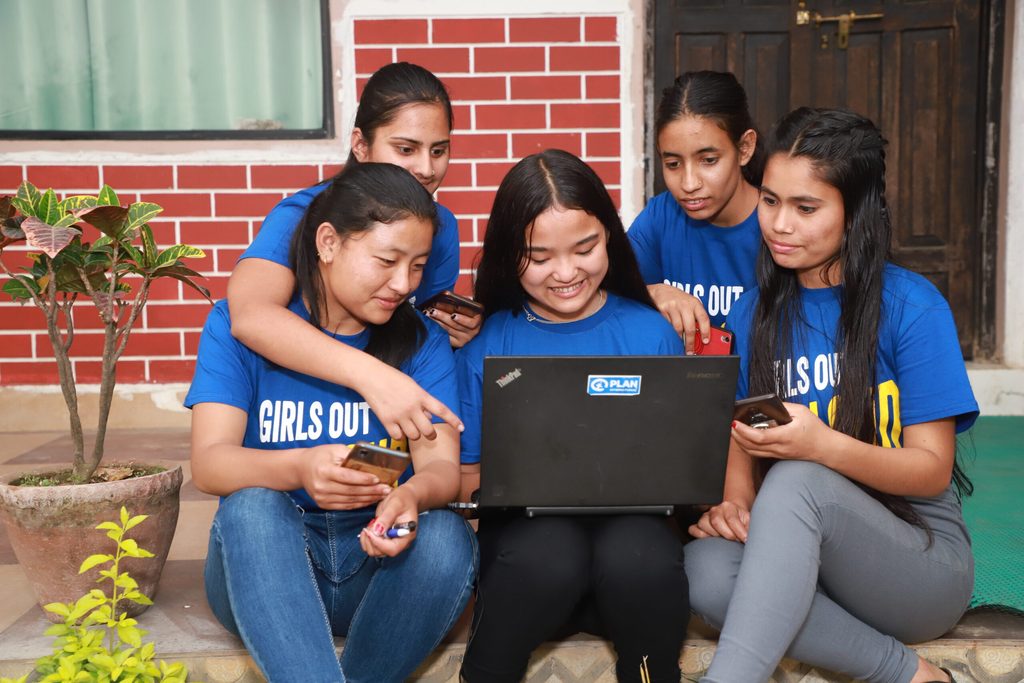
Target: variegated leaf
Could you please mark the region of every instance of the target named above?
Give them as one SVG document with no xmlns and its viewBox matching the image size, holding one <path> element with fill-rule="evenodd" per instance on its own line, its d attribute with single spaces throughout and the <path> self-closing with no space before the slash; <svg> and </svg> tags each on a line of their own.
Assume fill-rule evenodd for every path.
<svg viewBox="0 0 1024 683">
<path fill-rule="evenodd" d="M 153 267 L 156 263 L 158 252 L 152 232 L 151 228 L 147 225 L 143 225 L 140 230 L 142 241 L 142 246 L 144 254 L 144 261 L 141 263 L 147 268 Z"/>
<path fill-rule="evenodd" d="M 59 205 L 59 201 L 56 195 L 52 189 L 48 189 L 41 197 L 36 207 L 36 216 L 41 220 L 50 225 L 56 225 L 62 215 Z"/>
<path fill-rule="evenodd" d="M 34 216 L 26 219 L 21 225 L 26 235 L 27 244 L 42 251 L 52 259 L 77 236 L 81 234 L 79 230 L 69 227 L 57 227 L 47 224 Z"/>
<path fill-rule="evenodd" d="M 67 212 L 76 212 L 81 209 L 97 206 L 97 197 L 89 195 L 75 195 L 64 198 L 60 204 L 61 209 Z"/>
<path fill-rule="evenodd" d="M 135 202 L 129 206 L 128 225 L 129 229 L 137 228 L 149 222 L 150 220 L 163 211 L 162 207 L 154 203 L 144 202 Z"/>
<path fill-rule="evenodd" d="M 10 240 L 20 240 L 25 238 L 24 232 L 21 228 L 21 224 L 25 220 L 25 216 L 15 216 L 6 219 L 0 223 L 0 233 L 4 237 Z"/>
<path fill-rule="evenodd" d="M 35 207 L 41 196 L 39 191 L 30 181 L 23 181 L 17 190 L 16 198 L 27 203 L 29 207 L 29 211 L 21 211 L 27 215 L 35 215 Z"/>
<path fill-rule="evenodd" d="M 95 227 L 103 233 L 115 239 L 119 237 L 124 227 L 128 214 L 128 209 L 124 207 L 111 205 L 101 205 L 94 207 L 88 208 L 75 212 L 79 220 Z"/>
<path fill-rule="evenodd" d="M 110 186 L 105 184 L 101 190 L 97 197 L 97 204 L 103 206 L 119 206 L 120 204 L 119 200 L 114 190 Z"/>
<path fill-rule="evenodd" d="M 181 258 L 201 258 L 205 256 L 205 252 L 201 249 L 188 245 L 179 244 L 169 248 L 160 254 L 156 263 L 156 267 L 159 268 L 173 264 Z"/>
</svg>

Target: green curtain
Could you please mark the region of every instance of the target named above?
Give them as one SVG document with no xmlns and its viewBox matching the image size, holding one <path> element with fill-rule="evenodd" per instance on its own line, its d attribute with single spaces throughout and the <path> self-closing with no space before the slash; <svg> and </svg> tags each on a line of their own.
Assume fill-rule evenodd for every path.
<svg viewBox="0 0 1024 683">
<path fill-rule="evenodd" d="M 197 130 L 235 130 L 245 127 L 277 127 L 287 129 L 315 129 L 323 126 L 322 41 L 319 0 L 0 0 L 0 130 L 136 131 Z"/>
</svg>

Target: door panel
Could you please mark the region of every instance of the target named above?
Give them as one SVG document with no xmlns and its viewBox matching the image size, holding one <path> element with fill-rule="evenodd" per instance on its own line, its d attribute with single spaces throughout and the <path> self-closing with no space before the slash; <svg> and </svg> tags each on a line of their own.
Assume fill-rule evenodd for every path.
<svg viewBox="0 0 1024 683">
<path fill-rule="evenodd" d="M 978 256 L 977 150 L 984 148 L 978 105 L 982 90 L 980 20 L 981 4 L 993 0 L 816 0 L 697 2 L 690 0 L 657 0 L 655 15 L 655 98 L 679 73 L 697 69 L 732 70 L 747 90 L 753 117 L 763 132 L 786 111 L 801 105 L 850 108 L 869 117 L 879 125 L 889 142 L 887 150 L 887 193 L 894 222 L 894 250 L 896 261 L 930 278 L 951 302 L 966 357 L 971 357 L 979 319 L 976 313 Z M 847 48 L 839 47 L 838 22 L 814 22 L 814 11 L 826 18 L 852 11 L 858 15 L 883 14 L 879 19 L 856 18 L 849 31 Z M 796 21 L 798 10 L 810 11 L 811 21 L 802 26 Z M 663 187 L 655 177 L 655 188 Z"/>
</svg>

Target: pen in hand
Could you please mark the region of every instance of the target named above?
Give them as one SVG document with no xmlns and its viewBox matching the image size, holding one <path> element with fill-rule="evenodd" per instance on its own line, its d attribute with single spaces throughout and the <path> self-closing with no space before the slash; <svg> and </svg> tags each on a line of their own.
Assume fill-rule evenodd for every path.
<svg viewBox="0 0 1024 683">
<path fill-rule="evenodd" d="M 387 530 L 385 534 L 386 538 L 400 538 L 408 535 L 412 533 L 416 530 L 417 525 L 416 521 L 411 521 L 409 522 L 397 523 Z"/>
</svg>

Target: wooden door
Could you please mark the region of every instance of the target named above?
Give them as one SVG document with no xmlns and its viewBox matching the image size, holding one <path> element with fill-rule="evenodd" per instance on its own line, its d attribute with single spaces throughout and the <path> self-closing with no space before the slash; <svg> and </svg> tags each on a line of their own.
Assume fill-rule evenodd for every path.
<svg viewBox="0 0 1024 683">
<path fill-rule="evenodd" d="M 655 11 L 655 100 L 679 73 L 697 69 L 732 70 L 746 89 L 754 118 L 763 132 L 785 112 L 797 106 L 846 107 L 868 116 L 880 126 L 889 142 L 887 157 L 887 192 L 894 219 L 896 261 L 930 278 L 951 302 L 966 358 L 973 357 L 981 325 L 993 323 L 980 314 L 981 274 L 979 181 L 985 138 L 978 104 L 984 101 L 984 42 L 981 34 L 983 5 L 994 0 L 668 0 L 657 0 Z M 837 22 L 815 20 L 850 13 L 882 16 L 854 20 L 842 47 Z"/>
</svg>

